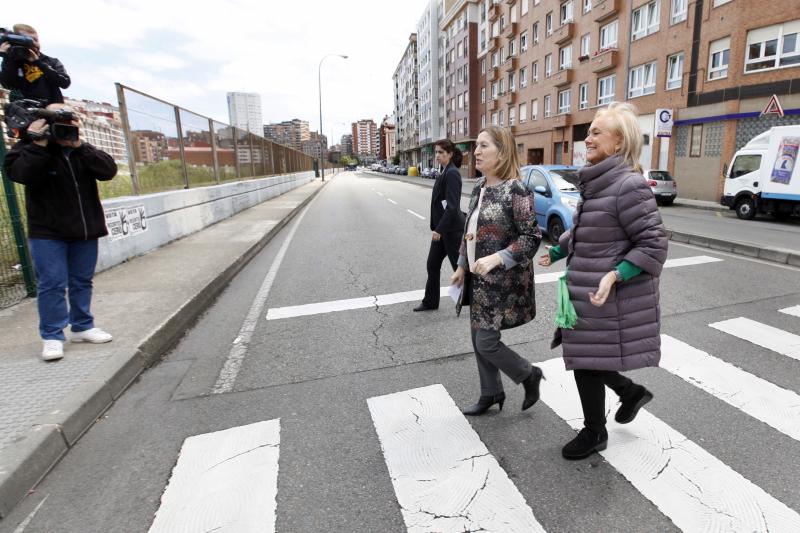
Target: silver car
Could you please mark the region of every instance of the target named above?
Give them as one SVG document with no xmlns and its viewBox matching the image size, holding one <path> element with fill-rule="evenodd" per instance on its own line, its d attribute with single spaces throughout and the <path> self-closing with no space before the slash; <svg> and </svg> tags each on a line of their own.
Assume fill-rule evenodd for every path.
<svg viewBox="0 0 800 533">
<path fill-rule="evenodd" d="M 673 177 L 666 170 L 649 170 L 644 173 L 645 180 L 646 178 L 659 205 L 668 206 L 672 204 L 677 195 L 677 183 Z"/>
</svg>

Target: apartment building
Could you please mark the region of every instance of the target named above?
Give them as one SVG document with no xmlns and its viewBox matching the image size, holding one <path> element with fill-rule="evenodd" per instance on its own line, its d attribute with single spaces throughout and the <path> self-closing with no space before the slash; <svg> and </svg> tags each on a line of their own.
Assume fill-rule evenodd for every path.
<svg viewBox="0 0 800 533">
<path fill-rule="evenodd" d="M 111 155 L 116 162 L 126 164 L 128 163 L 127 145 L 122 127 L 118 108 L 107 103 L 101 103 L 83 99 L 81 100 L 65 98 L 65 103 L 71 106 L 79 116 L 82 122 L 81 133 L 84 140 Z"/>
<path fill-rule="evenodd" d="M 257 93 L 233 92 L 228 92 L 227 97 L 230 124 L 239 129 L 244 130 L 260 136 L 263 125 L 260 95 Z"/>
<path fill-rule="evenodd" d="M 303 142 L 310 141 L 311 137 L 308 121 L 297 119 L 269 124 L 263 126 L 263 134 L 266 139 L 291 148 L 298 151 L 302 150 Z"/>
<path fill-rule="evenodd" d="M 379 130 L 379 149 L 378 158 L 381 160 L 390 160 L 394 157 L 396 152 L 395 139 L 395 125 L 393 119 L 387 116 L 382 121 Z"/>
<path fill-rule="evenodd" d="M 352 123 L 351 127 L 352 133 L 352 146 L 353 154 L 361 156 L 375 156 L 379 153 L 377 144 L 378 138 L 378 131 L 376 123 L 371 119 L 363 119 L 356 122 Z"/>
<path fill-rule="evenodd" d="M 420 164 L 424 167 L 432 167 L 434 163 L 434 156 L 433 143 L 440 139 L 439 105 L 440 91 L 439 79 L 440 75 L 439 64 L 439 26 L 442 16 L 440 10 L 442 0 L 430 0 L 417 26 L 418 87 L 419 101 L 418 105 L 419 119 L 419 128 Z"/>
<path fill-rule="evenodd" d="M 396 147 L 402 165 L 409 166 L 417 166 L 420 160 L 419 138 L 418 75 L 417 40 L 417 35 L 414 33 L 410 35 L 408 44 L 402 58 L 397 67 L 393 76 L 394 92 L 394 115 L 396 119 Z"/>
</svg>

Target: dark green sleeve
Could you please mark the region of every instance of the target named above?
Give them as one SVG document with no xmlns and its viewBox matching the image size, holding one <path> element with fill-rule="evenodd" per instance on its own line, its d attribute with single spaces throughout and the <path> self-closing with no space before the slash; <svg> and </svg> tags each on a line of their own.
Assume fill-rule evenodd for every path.
<svg viewBox="0 0 800 533">
<path fill-rule="evenodd" d="M 567 255 L 563 253 L 560 246 L 556 245 L 549 249 L 549 256 L 552 263 L 564 258 Z"/>
<path fill-rule="evenodd" d="M 635 265 L 628 260 L 624 260 L 618 264 L 616 268 L 621 274 L 624 281 L 627 281 L 632 278 L 642 273 L 643 269 Z"/>
</svg>

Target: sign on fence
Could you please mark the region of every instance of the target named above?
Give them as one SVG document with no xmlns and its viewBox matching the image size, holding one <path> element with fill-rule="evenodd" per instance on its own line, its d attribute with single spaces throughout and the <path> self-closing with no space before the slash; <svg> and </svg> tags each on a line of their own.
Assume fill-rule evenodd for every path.
<svg viewBox="0 0 800 533">
<path fill-rule="evenodd" d="M 106 223 L 109 233 L 108 237 L 111 242 L 144 232 L 147 228 L 147 220 L 144 205 L 132 206 L 115 209 L 109 209 L 105 211 Z"/>
</svg>

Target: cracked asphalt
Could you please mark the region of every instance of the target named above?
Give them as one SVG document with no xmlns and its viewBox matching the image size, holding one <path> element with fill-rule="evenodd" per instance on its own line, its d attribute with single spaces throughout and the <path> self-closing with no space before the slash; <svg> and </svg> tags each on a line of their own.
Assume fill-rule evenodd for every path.
<svg viewBox="0 0 800 533">
<path fill-rule="evenodd" d="M 232 393 L 211 395 L 211 390 L 258 289 L 288 231 L 288 226 L 246 267 L 171 353 L 138 380 L 82 439 L 28 499 L 0 524 L 0 533 L 9 533 L 47 497 L 24 533 L 147 531 L 185 437 L 276 418 L 281 418 L 277 532 L 401 532 L 406 530 L 366 402 L 370 397 L 441 383 L 458 406 L 475 402 L 479 391 L 466 314 L 459 319 L 447 299 L 436 312 L 412 313 L 415 302 L 270 321 L 260 319 Z M 428 216 L 431 189 L 372 176 L 344 173 L 327 186 L 310 205 L 279 270 L 265 307 L 271 308 L 424 289 L 429 223 L 410 215 L 406 208 Z M 504 410 L 468 421 L 520 492 L 547 531 L 677 531 L 675 525 L 599 455 L 577 463 L 561 460 L 560 447 L 576 433 L 542 402 L 520 413 L 523 391 L 505 379 L 507 400 Z M 724 258 L 724 262 L 666 270 L 661 283 L 663 331 L 789 390 L 800 391 L 797 363 L 707 327 L 709 323 L 736 316 L 769 317 L 771 324 L 800 335 L 800 320 L 776 315 L 775 309 L 800 304 L 800 272 L 672 244 L 669 258 L 712 255 Z M 663 370 L 647 369 L 633 374 L 656 395 L 648 410 L 793 509 L 799 510 L 800 446 L 794 441 Z M 504 341 L 534 363 L 560 355 L 549 349 L 555 305 L 555 284 L 537 284 L 538 317 L 533 323 L 503 333 Z M 447 284 L 451 270 L 445 262 L 440 283 Z"/>
</svg>

